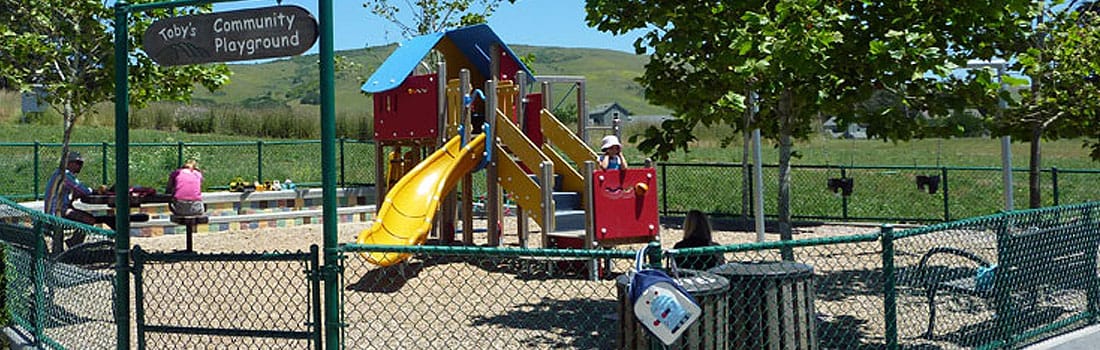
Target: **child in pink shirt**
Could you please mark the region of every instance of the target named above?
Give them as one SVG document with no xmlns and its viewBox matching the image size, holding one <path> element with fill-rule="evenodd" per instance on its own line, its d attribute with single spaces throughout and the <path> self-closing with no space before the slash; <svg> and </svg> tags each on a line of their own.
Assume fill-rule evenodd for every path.
<svg viewBox="0 0 1100 350">
<path fill-rule="evenodd" d="M 166 190 L 173 195 L 173 201 L 170 206 L 171 211 L 177 215 L 185 216 L 204 215 L 205 209 L 202 200 L 201 190 L 203 178 L 203 172 L 197 168 L 197 161 L 194 159 L 190 159 L 185 162 L 183 167 L 172 172 L 169 176 L 167 188 Z"/>
</svg>

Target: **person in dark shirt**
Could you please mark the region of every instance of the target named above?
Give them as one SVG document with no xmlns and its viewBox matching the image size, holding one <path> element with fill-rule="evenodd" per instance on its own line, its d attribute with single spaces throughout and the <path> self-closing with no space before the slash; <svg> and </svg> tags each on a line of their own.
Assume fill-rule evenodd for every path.
<svg viewBox="0 0 1100 350">
<path fill-rule="evenodd" d="M 683 239 L 675 244 L 673 248 L 678 249 L 697 247 L 716 246 L 720 245 L 712 241 L 712 228 L 706 215 L 700 211 L 696 210 L 690 210 L 685 218 L 683 226 L 684 234 Z M 700 270 L 706 270 L 724 264 L 725 259 L 722 253 L 715 253 L 714 254 L 696 255 L 679 255 L 674 258 L 678 268 L 682 268 Z"/>
</svg>

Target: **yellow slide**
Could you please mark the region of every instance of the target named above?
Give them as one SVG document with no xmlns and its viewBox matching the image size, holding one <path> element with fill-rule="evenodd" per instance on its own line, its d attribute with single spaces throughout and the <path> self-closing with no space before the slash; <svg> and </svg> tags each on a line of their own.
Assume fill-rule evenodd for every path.
<svg viewBox="0 0 1100 350">
<path fill-rule="evenodd" d="M 458 180 L 471 171 L 483 158 L 485 135 L 480 134 L 469 142 L 465 147 L 461 147 L 461 137 L 454 137 L 442 148 L 438 150 L 407 173 L 390 189 L 382 205 L 378 210 L 373 225 L 359 233 L 357 243 L 362 244 L 395 245 L 419 245 L 425 242 L 432 225 L 434 215 L 444 196 L 454 187 Z M 362 254 L 369 262 L 382 266 L 389 266 L 400 262 L 408 258 L 410 254 L 373 252 Z"/>
</svg>

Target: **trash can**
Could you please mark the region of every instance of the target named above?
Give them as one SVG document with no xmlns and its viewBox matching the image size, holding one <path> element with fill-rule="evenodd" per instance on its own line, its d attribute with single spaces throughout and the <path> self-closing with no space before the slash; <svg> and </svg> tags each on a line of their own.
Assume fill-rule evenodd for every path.
<svg viewBox="0 0 1100 350">
<path fill-rule="evenodd" d="M 677 341 L 668 348 L 677 349 L 728 349 L 728 319 L 727 294 L 729 283 L 725 278 L 703 271 L 679 269 L 679 278 L 673 279 L 692 295 L 699 304 L 702 313 L 696 322 L 688 327 Z M 618 299 L 617 310 L 619 321 L 617 340 L 618 349 L 650 349 L 650 342 L 661 343 L 656 337 L 652 337 L 634 314 L 628 291 L 629 277 L 625 274 L 617 277 L 616 282 Z"/>
<path fill-rule="evenodd" d="M 728 301 L 729 313 L 729 349 L 818 349 L 814 303 L 813 269 L 810 265 L 793 262 L 728 263 L 707 271 L 729 279 Z"/>
</svg>

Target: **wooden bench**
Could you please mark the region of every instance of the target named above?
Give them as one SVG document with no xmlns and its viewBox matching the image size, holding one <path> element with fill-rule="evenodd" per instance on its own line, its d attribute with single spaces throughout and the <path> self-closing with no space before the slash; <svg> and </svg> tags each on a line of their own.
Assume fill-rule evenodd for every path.
<svg viewBox="0 0 1100 350">
<path fill-rule="evenodd" d="M 923 337 L 933 339 L 936 311 L 935 299 L 939 290 L 978 297 L 987 300 L 995 308 L 997 328 L 1012 327 L 1018 322 L 1023 308 L 1036 306 L 1036 298 L 1052 290 L 1085 290 L 1089 310 L 1095 310 L 1100 303 L 1100 285 L 1097 280 L 1097 254 L 1100 243 L 1100 233 L 1092 216 L 1092 207 L 1086 207 L 1074 212 L 1066 212 L 1059 218 L 1055 212 L 1042 219 L 1055 222 L 1044 227 L 1031 226 L 1025 219 L 1018 220 L 1013 225 L 1007 224 L 1013 219 L 1006 217 L 997 232 L 997 265 L 972 252 L 952 247 L 936 247 L 928 251 L 920 260 L 917 271 L 924 277 L 925 289 L 929 310 L 928 327 Z M 963 273 L 943 273 L 934 275 L 927 270 L 932 257 L 945 254 L 964 258 L 974 264 L 965 268 Z M 991 278 L 979 284 L 977 273 L 979 267 L 989 269 L 995 266 Z"/>
<path fill-rule="evenodd" d="M 186 252 L 193 252 L 193 235 L 195 231 L 195 226 L 201 224 L 205 224 L 209 223 L 209 217 L 204 215 L 189 216 L 171 215 L 170 217 L 170 221 L 177 224 L 186 226 Z"/>
</svg>

